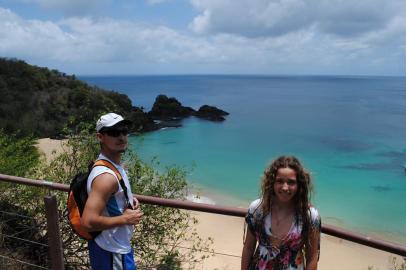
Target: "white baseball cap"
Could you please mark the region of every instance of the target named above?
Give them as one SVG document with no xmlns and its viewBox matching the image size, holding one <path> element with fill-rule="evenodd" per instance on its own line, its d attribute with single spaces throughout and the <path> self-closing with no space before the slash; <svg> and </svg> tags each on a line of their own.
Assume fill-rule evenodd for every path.
<svg viewBox="0 0 406 270">
<path fill-rule="evenodd" d="M 125 120 L 122 116 L 115 113 L 107 113 L 109 114 L 102 115 L 99 119 L 96 124 L 96 131 L 98 132 L 103 128 L 107 127 L 111 127 L 121 122 L 124 122 L 125 124 L 129 124 L 132 122 L 128 120 Z"/>
</svg>

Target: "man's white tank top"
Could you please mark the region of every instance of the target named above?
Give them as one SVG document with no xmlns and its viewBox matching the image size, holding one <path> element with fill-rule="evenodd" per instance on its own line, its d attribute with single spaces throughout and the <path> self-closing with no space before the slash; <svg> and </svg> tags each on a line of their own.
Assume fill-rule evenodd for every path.
<svg viewBox="0 0 406 270">
<path fill-rule="evenodd" d="M 124 225 L 105 230 L 95 238 L 95 242 L 103 249 L 114 253 L 125 254 L 131 252 L 131 239 L 134 227 L 131 225 Z M 88 178 L 87 185 L 87 189 L 88 195 L 91 191 L 91 186 L 94 179 L 101 174 L 106 173 L 112 174 L 117 179 L 118 187 L 118 191 L 111 196 L 106 205 L 106 207 L 103 211 L 103 216 L 115 216 L 122 215 L 127 206 L 124 192 L 114 171 L 104 166 L 95 166 L 92 170 Z M 133 197 L 126 171 L 120 166 L 110 160 L 101 153 L 97 159 L 104 159 L 110 161 L 115 166 L 122 176 L 127 189 L 128 198 L 132 206 L 133 204 Z"/>
</svg>

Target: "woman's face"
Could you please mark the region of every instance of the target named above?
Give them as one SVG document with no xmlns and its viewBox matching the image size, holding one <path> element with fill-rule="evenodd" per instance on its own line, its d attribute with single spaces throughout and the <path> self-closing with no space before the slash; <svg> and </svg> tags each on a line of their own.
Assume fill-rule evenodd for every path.
<svg viewBox="0 0 406 270">
<path fill-rule="evenodd" d="M 298 185 L 296 177 L 296 173 L 293 169 L 289 168 L 279 168 L 276 175 L 274 184 L 273 189 L 274 187 L 275 198 L 277 202 L 284 203 L 290 203 L 297 192 L 298 186 Z"/>
</svg>

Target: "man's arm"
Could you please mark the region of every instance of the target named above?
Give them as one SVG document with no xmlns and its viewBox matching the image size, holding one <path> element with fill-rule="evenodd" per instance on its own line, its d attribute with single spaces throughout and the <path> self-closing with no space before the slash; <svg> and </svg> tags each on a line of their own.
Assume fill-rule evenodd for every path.
<svg viewBox="0 0 406 270">
<path fill-rule="evenodd" d="M 108 173 L 103 173 L 95 178 L 92 183 L 92 188 L 85 206 L 81 221 L 84 228 L 89 231 L 100 231 L 123 225 L 134 225 L 138 223 L 142 216 L 142 212 L 138 209 L 134 210 L 128 209 L 124 211 L 123 215 L 112 217 L 103 216 L 102 214 L 111 195 L 117 191 L 118 187 L 118 183 L 114 176 Z"/>
</svg>

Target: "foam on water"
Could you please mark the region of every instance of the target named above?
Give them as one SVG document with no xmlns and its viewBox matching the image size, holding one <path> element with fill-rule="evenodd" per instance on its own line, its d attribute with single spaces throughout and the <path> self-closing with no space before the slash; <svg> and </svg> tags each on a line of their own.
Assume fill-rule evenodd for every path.
<svg viewBox="0 0 406 270">
<path fill-rule="evenodd" d="M 198 203 L 202 203 L 207 204 L 214 205 L 216 204 L 215 201 L 207 197 L 202 196 L 195 194 L 189 194 L 186 198 L 187 200 Z"/>
</svg>

